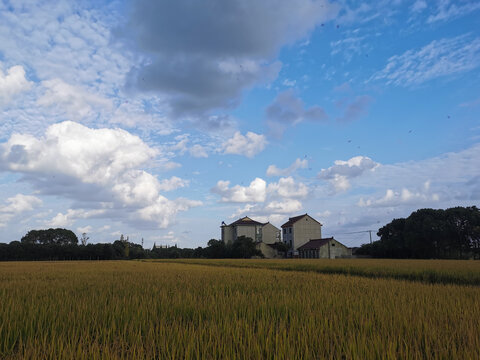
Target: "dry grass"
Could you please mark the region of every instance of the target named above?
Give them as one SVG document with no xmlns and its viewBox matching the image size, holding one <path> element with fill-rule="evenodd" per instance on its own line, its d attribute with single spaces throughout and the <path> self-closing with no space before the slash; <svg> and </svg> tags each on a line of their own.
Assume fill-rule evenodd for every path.
<svg viewBox="0 0 480 360">
<path fill-rule="evenodd" d="M 440 285 L 385 279 L 376 279 L 304 272 L 167 263 L 124 262 L 0 263 L 0 359 L 150 359 L 154 358 L 175 359 L 211 358 L 220 359 L 301 359 L 332 358 L 338 359 L 401 358 L 480 359 L 480 288 L 475 286 Z"/>
</svg>

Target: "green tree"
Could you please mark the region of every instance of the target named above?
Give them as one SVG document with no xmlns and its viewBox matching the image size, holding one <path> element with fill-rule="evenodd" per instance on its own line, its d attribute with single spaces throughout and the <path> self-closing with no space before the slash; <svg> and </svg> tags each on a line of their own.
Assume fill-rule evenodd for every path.
<svg viewBox="0 0 480 360">
<path fill-rule="evenodd" d="M 245 236 L 240 236 L 232 243 L 231 248 L 231 258 L 250 258 L 254 256 L 258 256 L 263 257 L 263 255 L 260 250 L 256 249 L 256 245 L 253 239 Z"/>
<path fill-rule="evenodd" d="M 47 230 L 33 230 L 29 231 L 26 235 L 22 237 L 21 242 L 27 244 L 41 244 L 45 245 L 50 244 L 63 245 L 67 245 L 78 244 L 78 239 L 76 235 L 70 230 L 59 228 L 55 229 L 51 228 Z"/>
<path fill-rule="evenodd" d="M 480 211 L 476 206 L 470 207 L 455 207 L 444 210 L 440 209 L 421 209 L 414 212 L 407 218 L 395 219 L 378 230 L 380 240 L 370 244 L 363 245 L 358 253 L 379 257 L 414 258 L 480 258 Z"/>
<path fill-rule="evenodd" d="M 206 249 L 205 248 L 206 257 L 211 258 L 224 258 L 228 257 L 228 252 L 225 243 L 221 240 L 212 239 L 208 241 L 207 245 L 208 245 Z"/>
</svg>

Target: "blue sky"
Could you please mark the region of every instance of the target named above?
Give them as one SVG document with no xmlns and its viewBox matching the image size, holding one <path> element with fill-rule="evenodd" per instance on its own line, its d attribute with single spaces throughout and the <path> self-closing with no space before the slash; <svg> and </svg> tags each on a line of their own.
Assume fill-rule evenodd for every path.
<svg viewBox="0 0 480 360">
<path fill-rule="evenodd" d="M 204 246 L 209 239 L 220 237 L 219 225 L 246 215 L 279 226 L 291 216 L 308 213 L 324 224 L 323 231 L 352 247 L 368 241 L 368 233 L 350 233 L 377 229 L 397 217 L 406 217 L 415 209 L 479 205 L 480 191 L 480 1 L 328 1 L 296 0 L 234 1 L 212 0 L 204 2 L 135 0 L 110 2 L 70 1 L 0 1 L 0 242 L 18 240 L 30 229 L 61 227 L 88 234 L 92 242 L 111 242 L 123 234 L 149 248 L 155 243 L 189 247 Z"/>
</svg>

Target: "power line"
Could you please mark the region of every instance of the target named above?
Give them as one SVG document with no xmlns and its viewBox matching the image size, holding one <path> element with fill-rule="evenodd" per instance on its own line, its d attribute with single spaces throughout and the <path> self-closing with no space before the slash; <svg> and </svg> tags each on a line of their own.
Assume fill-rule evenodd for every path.
<svg viewBox="0 0 480 360">
<path fill-rule="evenodd" d="M 372 243 L 372 232 L 376 231 L 374 230 L 363 230 L 365 231 L 360 231 L 344 233 L 336 234 L 337 235 L 345 235 L 354 234 L 367 233 L 368 231 L 370 239 L 370 243 Z"/>
</svg>

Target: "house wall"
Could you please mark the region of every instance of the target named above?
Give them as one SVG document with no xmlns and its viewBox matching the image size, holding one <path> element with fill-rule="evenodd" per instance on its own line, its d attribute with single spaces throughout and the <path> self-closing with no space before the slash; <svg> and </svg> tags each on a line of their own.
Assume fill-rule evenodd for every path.
<svg viewBox="0 0 480 360">
<path fill-rule="evenodd" d="M 232 226 L 222 226 L 221 229 L 221 236 L 222 240 L 225 244 L 230 243 L 233 241 L 233 234 L 234 230 Z"/>
<path fill-rule="evenodd" d="M 256 245 L 256 248 L 261 251 L 265 258 L 271 259 L 276 258 L 284 258 L 278 253 L 279 252 L 265 243 L 263 242 L 261 242 Z"/>
<path fill-rule="evenodd" d="M 349 249 L 345 246 L 334 239 L 327 244 L 321 247 L 320 246 L 319 258 L 328 258 L 332 259 L 346 257 L 351 257 L 351 249 Z"/>
<path fill-rule="evenodd" d="M 352 255 L 351 249 L 348 248 L 334 239 L 330 242 L 330 258 L 334 259 L 335 258 L 347 257 L 351 257 Z"/>
<path fill-rule="evenodd" d="M 267 244 L 273 244 L 280 241 L 280 237 L 279 234 L 280 230 L 276 227 L 269 223 L 268 223 L 262 226 L 262 236 L 261 241 Z"/>
<path fill-rule="evenodd" d="M 249 237 L 255 241 L 257 241 L 259 234 L 261 237 L 261 226 L 246 226 L 238 225 L 240 226 L 236 226 L 236 236 L 234 236 L 234 240 L 241 236 Z"/>
<path fill-rule="evenodd" d="M 287 228 L 282 228 L 282 234 L 283 242 L 287 244 L 289 246 L 293 247 L 293 228 L 291 227 L 285 227 Z"/>
<path fill-rule="evenodd" d="M 317 239 L 321 238 L 321 224 L 308 215 L 305 216 L 293 224 L 292 236 L 294 241 L 293 245 L 294 255 L 298 254 L 297 249 L 312 239 Z"/>
</svg>

